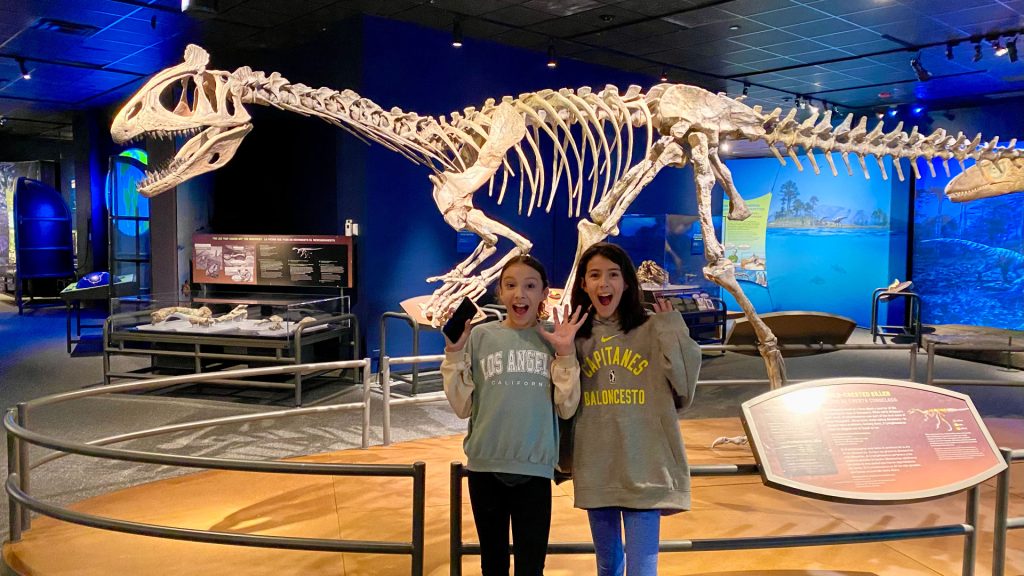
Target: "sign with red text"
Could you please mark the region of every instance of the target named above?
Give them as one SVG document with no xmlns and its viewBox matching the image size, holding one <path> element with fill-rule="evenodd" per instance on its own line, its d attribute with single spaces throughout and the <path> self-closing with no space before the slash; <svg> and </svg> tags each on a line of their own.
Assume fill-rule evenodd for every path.
<svg viewBox="0 0 1024 576">
<path fill-rule="evenodd" d="M 903 502 L 935 498 L 967 489 L 1001 472 L 1007 466 L 968 395 L 912 382 L 872 378 L 840 378 L 811 381 L 769 392 L 742 404 L 743 422 L 766 485 L 816 498 L 855 502 Z"/>
<path fill-rule="evenodd" d="M 243 285 L 327 287 L 350 288 L 354 284 L 351 270 L 352 256 L 352 238 L 344 236 L 308 235 L 209 234 L 193 234 L 192 282 Z"/>
</svg>

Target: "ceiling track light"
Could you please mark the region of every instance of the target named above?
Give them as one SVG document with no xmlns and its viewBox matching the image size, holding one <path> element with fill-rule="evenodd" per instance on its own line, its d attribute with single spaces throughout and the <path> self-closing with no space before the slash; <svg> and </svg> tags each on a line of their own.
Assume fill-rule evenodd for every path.
<svg viewBox="0 0 1024 576">
<path fill-rule="evenodd" d="M 974 42 L 974 53 L 972 57 L 972 62 L 978 63 L 982 58 L 982 51 L 980 39 Z"/>
<path fill-rule="evenodd" d="M 993 47 L 993 52 L 996 57 L 1000 57 L 1005 55 L 1008 53 L 1008 49 L 1004 46 L 999 38 L 998 38 L 991 42 Z"/>
<path fill-rule="evenodd" d="M 548 59 L 546 64 L 548 68 L 556 68 L 558 64 L 556 56 L 555 48 L 553 42 L 551 42 L 548 47 L 547 52 Z"/>
<path fill-rule="evenodd" d="M 460 18 L 456 17 L 453 22 L 452 31 L 452 39 L 451 43 L 452 47 L 459 48 L 463 46 L 463 36 L 461 22 Z"/>
<path fill-rule="evenodd" d="M 932 78 L 932 74 L 925 68 L 921 62 L 921 53 L 919 52 L 910 62 L 912 68 L 918 80 L 922 82 L 928 81 Z"/>
<path fill-rule="evenodd" d="M 742 90 L 742 95 L 744 96 L 748 96 L 749 94 L 749 83 L 744 82 Z"/>
<path fill-rule="evenodd" d="M 1009 56 L 1009 61 L 1014 63 L 1018 61 L 1017 37 L 1015 36 L 1007 40 L 1006 44 L 1006 48 Z"/>
<path fill-rule="evenodd" d="M 662 82 L 668 82 L 669 78 L 668 77 L 668 73 L 667 68 L 662 68 L 662 70 L 659 79 Z"/>
<path fill-rule="evenodd" d="M 26 80 L 31 80 L 31 72 L 27 69 L 26 64 L 24 59 L 19 57 L 15 59 L 18 64 L 20 72 L 22 78 Z"/>
<path fill-rule="evenodd" d="M 945 51 L 945 55 L 948 60 L 954 60 L 954 52 L 953 52 L 955 43 L 950 42 L 946 44 Z"/>
</svg>

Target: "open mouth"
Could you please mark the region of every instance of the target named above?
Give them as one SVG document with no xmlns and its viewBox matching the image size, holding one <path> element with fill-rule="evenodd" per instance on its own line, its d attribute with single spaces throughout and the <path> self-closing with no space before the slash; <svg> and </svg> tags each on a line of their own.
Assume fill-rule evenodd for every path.
<svg viewBox="0 0 1024 576">
<path fill-rule="evenodd" d="M 612 301 L 612 295 L 598 295 L 598 301 L 600 305 L 605 306 L 609 306 Z"/>
<path fill-rule="evenodd" d="M 526 314 L 529 310 L 529 306 L 522 304 L 515 304 L 511 307 L 513 312 L 518 315 L 522 315 Z"/>
<path fill-rule="evenodd" d="M 171 138 L 181 135 L 199 134 L 194 136 L 183 145 L 171 161 L 161 164 L 155 165 L 145 173 L 145 177 L 137 186 L 138 191 L 144 195 L 151 196 L 163 191 L 171 186 L 176 185 L 191 176 L 211 170 L 230 159 L 242 137 L 252 129 L 252 124 L 243 125 L 227 129 L 220 127 L 188 129 L 170 132 L 158 131 L 150 133 L 159 138 Z"/>
</svg>

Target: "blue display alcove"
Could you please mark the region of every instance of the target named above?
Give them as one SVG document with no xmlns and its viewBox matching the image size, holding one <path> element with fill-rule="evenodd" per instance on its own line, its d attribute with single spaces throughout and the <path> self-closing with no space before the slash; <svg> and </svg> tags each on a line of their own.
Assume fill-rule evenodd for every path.
<svg viewBox="0 0 1024 576">
<path fill-rule="evenodd" d="M 22 177 L 17 180 L 14 199 L 15 246 L 16 260 L 15 279 L 16 301 L 20 315 L 25 306 L 39 305 L 33 301 L 39 297 L 55 297 L 60 289 L 59 281 L 75 278 L 71 214 L 59 192 L 46 184 L 37 180 Z M 36 282 L 39 280 L 50 280 L 53 282 Z"/>
</svg>

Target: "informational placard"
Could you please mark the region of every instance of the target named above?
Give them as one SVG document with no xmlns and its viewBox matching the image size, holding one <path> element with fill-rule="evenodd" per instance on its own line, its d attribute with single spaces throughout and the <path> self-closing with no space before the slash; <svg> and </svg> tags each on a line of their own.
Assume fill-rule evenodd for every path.
<svg viewBox="0 0 1024 576">
<path fill-rule="evenodd" d="M 351 272 L 352 252 L 352 238 L 344 236 L 307 235 L 194 234 L 193 239 L 193 281 L 197 283 L 273 286 L 328 287 L 351 288 L 354 280 Z"/>
<path fill-rule="evenodd" d="M 772 195 L 768 193 L 759 197 L 747 199 L 745 203 L 751 214 L 744 220 L 729 220 L 723 217 L 723 243 L 727 258 L 733 261 L 736 280 L 753 282 L 761 286 L 767 286 L 767 263 L 766 240 L 767 224 Z M 730 200 L 726 197 L 723 202 L 723 214 L 728 214 L 730 209 Z"/>
<path fill-rule="evenodd" d="M 871 378 L 839 378 L 811 381 L 769 392 L 742 404 L 743 422 L 765 484 L 804 495 L 829 500 L 856 502 L 907 502 L 935 498 L 967 489 L 1006 469 L 1005 463 L 969 396 L 930 386 L 902 381 Z"/>
</svg>

